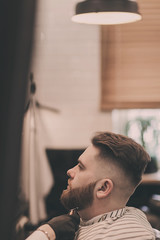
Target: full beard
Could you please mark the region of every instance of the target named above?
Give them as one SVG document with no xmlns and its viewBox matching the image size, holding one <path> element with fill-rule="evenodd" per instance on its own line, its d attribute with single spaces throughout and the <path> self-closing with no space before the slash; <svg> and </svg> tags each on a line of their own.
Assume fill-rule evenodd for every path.
<svg viewBox="0 0 160 240">
<path fill-rule="evenodd" d="M 94 199 L 94 195 L 93 194 L 96 183 L 97 182 L 93 182 L 84 187 L 81 187 L 73 189 L 67 189 L 63 191 L 61 196 L 60 198 L 61 202 L 65 208 L 69 210 L 72 209 L 77 208 L 78 210 L 82 210 L 92 205 Z"/>
</svg>

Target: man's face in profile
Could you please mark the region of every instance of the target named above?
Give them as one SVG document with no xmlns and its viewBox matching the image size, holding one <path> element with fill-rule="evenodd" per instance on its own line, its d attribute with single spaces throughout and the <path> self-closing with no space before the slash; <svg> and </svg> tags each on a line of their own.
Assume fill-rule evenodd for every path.
<svg viewBox="0 0 160 240">
<path fill-rule="evenodd" d="M 86 208 L 91 205 L 94 199 L 94 191 L 97 180 L 101 178 L 99 177 L 102 173 L 102 172 L 99 166 L 100 165 L 97 160 L 97 156 L 99 155 L 99 149 L 95 147 L 91 144 L 78 159 L 78 163 L 74 168 L 67 170 L 67 174 L 69 177 L 67 189 L 63 191 L 62 195 L 61 196 L 61 201 L 65 208 L 70 209 L 77 208 L 80 210 Z"/>
</svg>

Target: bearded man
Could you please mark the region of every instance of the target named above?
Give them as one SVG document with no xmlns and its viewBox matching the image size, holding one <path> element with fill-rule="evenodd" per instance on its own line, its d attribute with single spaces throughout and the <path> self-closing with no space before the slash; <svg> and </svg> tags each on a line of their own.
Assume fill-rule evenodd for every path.
<svg viewBox="0 0 160 240">
<path fill-rule="evenodd" d="M 150 157 L 144 149 L 132 139 L 122 135 L 108 132 L 101 132 L 103 133 L 98 133 L 93 137 L 90 145 L 79 158 L 76 166 L 67 171 L 68 178 L 68 184 L 67 189 L 63 191 L 60 200 L 67 210 L 72 210 L 70 214 L 57 217 L 52 219 L 48 222 L 37 229 L 27 240 L 52 240 L 56 239 L 63 240 L 98 240 L 102 239 L 117 240 L 126 240 L 130 239 L 135 240 L 151 240 L 156 239 L 155 234 L 144 213 L 138 209 L 126 206 L 129 199 L 141 181 L 145 168 L 150 161 Z"/>
</svg>

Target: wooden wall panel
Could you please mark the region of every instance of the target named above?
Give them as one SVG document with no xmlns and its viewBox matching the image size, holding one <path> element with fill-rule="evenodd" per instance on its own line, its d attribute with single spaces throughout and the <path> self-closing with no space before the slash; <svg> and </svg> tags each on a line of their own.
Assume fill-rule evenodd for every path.
<svg viewBox="0 0 160 240">
<path fill-rule="evenodd" d="M 102 110 L 126 108 L 160 108 L 160 0 L 140 0 L 138 1 L 143 20 L 135 23 L 107 26 L 101 26 L 101 78 L 102 82 L 101 87 L 101 108 Z"/>
</svg>

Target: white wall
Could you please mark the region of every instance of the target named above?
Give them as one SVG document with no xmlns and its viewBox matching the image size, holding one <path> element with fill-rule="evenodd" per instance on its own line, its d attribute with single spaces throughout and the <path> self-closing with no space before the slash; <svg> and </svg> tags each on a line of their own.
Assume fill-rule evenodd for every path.
<svg viewBox="0 0 160 240">
<path fill-rule="evenodd" d="M 92 135 L 95 131 L 106 130 L 111 130 L 111 113 L 102 113 L 100 110 L 100 30 L 98 26 L 79 24 L 71 22 L 71 19 L 76 1 L 72 0 L 38 0 L 37 19 L 35 29 L 35 33 L 34 50 L 31 70 L 34 74 L 34 79 L 37 85 L 36 98 L 41 104 L 59 109 L 60 113 L 58 114 L 43 110 L 39 112 L 41 120 L 41 135 L 45 143 L 48 147 L 61 148 L 70 148 L 83 147 L 87 146 Z"/>
</svg>

